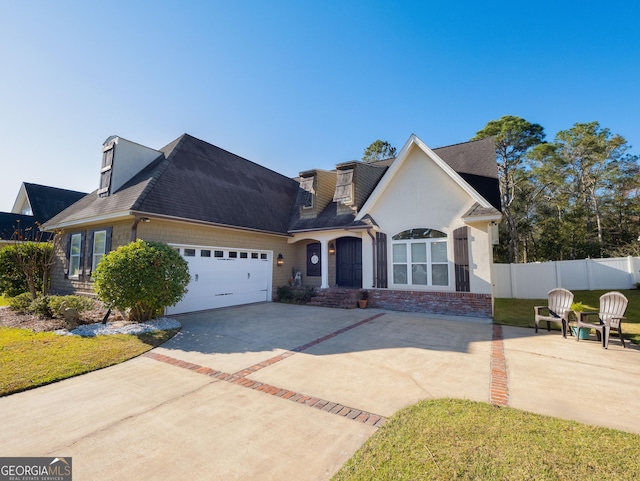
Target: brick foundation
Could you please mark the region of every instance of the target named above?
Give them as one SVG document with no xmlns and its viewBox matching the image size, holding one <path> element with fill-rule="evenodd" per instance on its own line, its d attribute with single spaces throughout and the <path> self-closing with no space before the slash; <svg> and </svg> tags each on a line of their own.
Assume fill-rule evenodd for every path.
<svg viewBox="0 0 640 481">
<path fill-rule="evenodd" d="M 399 311 L 412 312 L 423 312 L 435 314 L 492 318 L 492 298 L 490 294 L 478 294 L 459 292 L 435 292 L 367 289 L 369 296 L 368 307 Z"/>
</svg>

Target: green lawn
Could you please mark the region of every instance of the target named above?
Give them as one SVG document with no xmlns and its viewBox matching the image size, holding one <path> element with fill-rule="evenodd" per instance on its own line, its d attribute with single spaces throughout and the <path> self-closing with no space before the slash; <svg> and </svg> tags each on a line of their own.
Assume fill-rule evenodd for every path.
<svg viewBox="0 0 640 481">
<path fill-rule="evenodd" d="M 332 479 L 336 481 L 367 480 L 602 480 L 635 480 L 638 476 L 638 461 L 640 457 L 640 436 L 610 429 L 600 428 L 483 403 L 461 400 L 441 399 L 424 401 L 399 411 L 388 420 L 341 469 Z"/>
<path fill-rule="evenodd" d="M 137 335 L 113 335 L 84 338 L 76 336 L 63 336 L 47 332 L 34 332 L 24 329 L 0 328 L 0 396 L 22 391 L 119 363 L 141 354 L 161 344 L 171 338 L 178 330 L 158 331 Z"/>
<path fill-rule="evenodd" d="M 495 308 L 494 323 L 522 327 L 534 327 L 534 306 L 547 304 L 547 299 L 495 299 Z M 634 289 L 632 290 L 619 290 L 630 300 L 625 315 L 627 320 L 622 323 L 622 330 L 626 338 L 637 344 L 640 344 L 640 290 Z M 603 290 L 595 290 L 593 291 L 574 291 L 574 302 L 581 302 L 589 309 L 598 311 L 599 297 L 607 291 Z M 556 325 L 556 329 L 560 328 Z"/>
</svg>

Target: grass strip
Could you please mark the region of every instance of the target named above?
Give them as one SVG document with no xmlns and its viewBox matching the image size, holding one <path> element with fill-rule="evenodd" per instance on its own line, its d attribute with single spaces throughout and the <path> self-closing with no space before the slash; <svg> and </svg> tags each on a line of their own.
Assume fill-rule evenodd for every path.
<svg viewBox="0 0 640 481">
<path fill-rule="evenodd" d="M 0 396 L 22 391 L 119 363 L 137 356 L 163 343 L 176 334 L 177 330 L 157 331 L 135 335 L 118 334 L 83 338 L 78 336 L 63 336 L 48 332 L 34 332 L 25 329 L 7 328 L 0 328 Z"/>
<path fill-rule="evenodd" d="M 640 455 L 640 435 L 602 428 L 468 400 L 441 399 L 424 401 L 399 411 L 390 418 L 333 477 L 333 481 L 372 480 L 507 480 L 637 480 Z"/>
</svg>

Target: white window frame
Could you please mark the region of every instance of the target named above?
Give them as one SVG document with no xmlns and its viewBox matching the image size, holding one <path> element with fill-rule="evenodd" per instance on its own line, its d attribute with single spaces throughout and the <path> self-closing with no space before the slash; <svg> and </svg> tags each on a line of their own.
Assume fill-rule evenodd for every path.
<svg viewBox="0 0 640 481">
<path fill-rule="evenodd" d="M 450 288 L 452 279 L 450 274 L 449 259 L 449 241 L 448 237 L 425 238 L 413 239 L 392 240 L 390 256 L 391 258 L 391 285 L 397 287 L 426 288 Z M 446 267 L 447 284 L 433 284 L 433 266 L 442 265 Z M 447 257 L 445 261 L 433 261 L 432 256 L 432 246 L 439 243 L 444 244 Z M 426 283 L 414 283 L 414 266 L 425 265 L 427 276 Z M 412 245 L 425 244 L 426 254 L 426 260 L 412 260 Z M 396 266 L 405 266 L 406 272 L 406 282 L 396 282 Z M 395 246 L 404 246 L 405 260 L 400 259 L 396 260 L 396 250 Z"/>
<path fill-rule="evenodd" d="M 92 272 L 94 272 L 97 266 L 102 259 L 106 255 L 107 239 L 107 230 L 105 229 L 103 230 L 97 230 L 93 232 L 92 258 Z M 100 234 L 104 236 L 102 243 L 102 251 L 100 252 L 97 248 L 97 239 Z"/>
<path fill-rule="evenodd" d="M 81 273 L 80 268 L 83 254 L 82 249 L 82 233 L 75 233 L 70 235 L 69 262 L 69 271 L 68 277 L 75 279 L 79 278 Z M 74 253 L 74 240 L 77 239 L 77 253 Z M 75 275 L 74 272 L 74 265 L 75 267 Z"/>
</svg>

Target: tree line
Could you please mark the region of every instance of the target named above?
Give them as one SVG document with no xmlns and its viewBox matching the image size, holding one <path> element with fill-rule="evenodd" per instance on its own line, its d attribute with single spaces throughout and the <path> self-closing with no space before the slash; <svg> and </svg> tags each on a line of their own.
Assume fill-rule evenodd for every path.
<svg viewBox="0 0 640 481">
<path fill-rule="evenodd" d="M 640 256 L 640 168 L 638 156 L 633 154 L 625 138 L 601 126 L 598 122 L 576 123 L 571 128 L 558 132 L 553 141 L 546 141 L 543 127 L 516 116 L 505 116 L 491 121 L 470 140 L 477 140 L 492 136 L 495 141 L 503 219 L 500 228 L 500 241 L 495 250 L 495 262 L 529 262 L 633 255 Z"/>
</svg>

